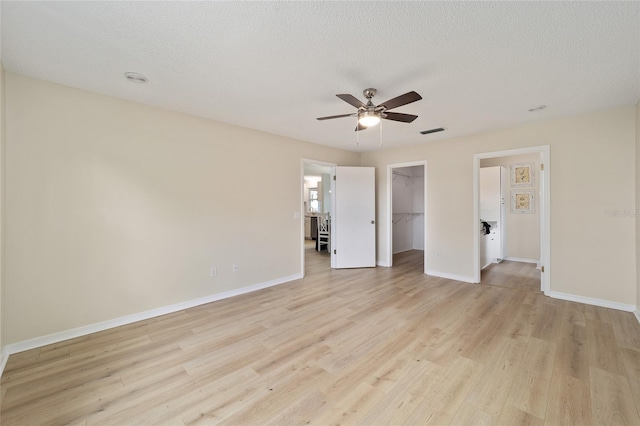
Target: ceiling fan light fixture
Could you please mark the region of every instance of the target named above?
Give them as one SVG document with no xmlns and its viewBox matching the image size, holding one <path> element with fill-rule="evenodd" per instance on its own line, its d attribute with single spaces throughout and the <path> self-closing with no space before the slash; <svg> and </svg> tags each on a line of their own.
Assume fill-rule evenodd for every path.
<svg viewBox="0 0 640 426">
<path fill-rule="evenodd" d="M 380 116 L 376 112 L 366 111 L 359 114 L 358 119 L 359 124 L 365 127 L 369 127 L 377 125 L 380 121 Z"/>
</svg>

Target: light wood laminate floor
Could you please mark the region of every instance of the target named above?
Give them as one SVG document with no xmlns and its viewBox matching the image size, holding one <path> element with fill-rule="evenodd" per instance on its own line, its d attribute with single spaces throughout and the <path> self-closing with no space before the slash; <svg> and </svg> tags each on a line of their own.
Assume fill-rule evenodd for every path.
<svg viewBox="0 0 640 426">
<path fill-rule="evenodd" d="M 467 425 L 471 424 L 584 425 L 640 424 L 640 327 L 633 314 L 547 298 L 538 291 L 537 273 L 526 265 L 504 262 L 483 273 L 485 283 L 476 285 L 423 275 L 420 251 L 411 251 L 395 256 L 394 267 L 357 270 L 330 270 L 327 253 L 320 254 L 308 249 L 306 279 L 10 356 L 1 383 L 1 425 L 76 424 L 124 425 L 243 424 Z"/>
</svg>

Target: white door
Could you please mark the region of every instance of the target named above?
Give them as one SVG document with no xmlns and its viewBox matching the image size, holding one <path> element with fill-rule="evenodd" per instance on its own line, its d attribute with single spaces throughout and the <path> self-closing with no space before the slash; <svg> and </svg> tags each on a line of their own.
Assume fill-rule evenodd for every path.
<svg viewBox="0 0 640 426">
<path fill-rule="evenodd" d="M 336 167 L 334 218 L 332 220 L 332 225 L 334 229 L 332 249 L 334 252 L 336 268 L 351 268 L 376 267 L 375 234 L 375 167 Z"/>
</svg>

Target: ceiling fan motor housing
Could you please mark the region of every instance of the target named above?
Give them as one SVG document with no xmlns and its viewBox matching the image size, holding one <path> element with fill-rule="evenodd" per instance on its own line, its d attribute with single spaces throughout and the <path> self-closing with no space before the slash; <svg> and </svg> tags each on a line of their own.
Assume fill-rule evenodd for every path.
<svg viewBox="0 0 640 426">
<path fill-rule="evenodd" d="M 375 88 L 368 88 L 364 90 L 363 89 L 363 94 L 365 97 L 365 98 L 370 100 L 370 99 L 376 95 L 377 91 Z"/>
</svg>

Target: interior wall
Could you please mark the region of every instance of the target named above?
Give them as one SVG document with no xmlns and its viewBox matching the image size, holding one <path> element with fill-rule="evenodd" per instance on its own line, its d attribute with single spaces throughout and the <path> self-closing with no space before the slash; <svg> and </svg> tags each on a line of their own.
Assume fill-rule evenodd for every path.
<svg viewBox="0 0 640 426">
<path fill-rule="evenodd" d="M 360 165 L 360 154 L 304 142 L 83 91 L 6 72 L 6 118 L 10 125 L 6 130 L 6 227 L 5 297 L 12 302 L 5 306 L 5 344 L 13 343 L 203 297 L 301 273 L 301 227 L 300 158 L 312 158 L 343 165 Z M 217 266 L 217 277 L 210 277 L 211 266 Z M 239 272 L 231 272 L 233 263 L 239 264 Z"/>
<path fill-rule="evenodd" d="M 430 271 L 473 281 L 474 271 L 473 168 L 473 154 L 544 145 L 550 145 L 551 249 L 552 291 L 626 304 L 636 304 L 635 218 L 616 215 L 617 211 L 635 209 L 635 129 L 636 107 L 623 107 L 594 113 L 551 120 L 542 120 L 503 130 L 402 147 L 363 153 L 362 165 L 377 167 L 378 258 L 387 258 L 387 195 L 384 189 L 388 164 L 428 159 L 428 245 L 427 259 Z M 594 268 L 587 265 L 603 265 Z"/>
<path fill-rule="evenodd" d="M 540 169 L 539 154 L 525 154 L 522 155 L 481 159 L 480 167 L 504 166 L 507 174 L 505 193 L 506 211 L 505 223 L 506 237 L 505 258 L 540 260 L 540 201 L 539 197 Z M 511 213 L 511 196 L 513 191 L 521 187 L 511 187 L 510 168 L 511 164 L 526 162 L 534 164 L 534 185 L 530 188 L 534 189 L 534 214 L 525 214 Z"/>
</svg>

